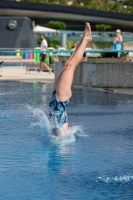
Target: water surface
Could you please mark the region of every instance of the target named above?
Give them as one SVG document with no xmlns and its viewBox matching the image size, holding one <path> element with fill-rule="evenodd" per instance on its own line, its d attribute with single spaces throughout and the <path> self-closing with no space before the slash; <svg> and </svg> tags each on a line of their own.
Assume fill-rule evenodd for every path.
<svg viewBox="0 0 133 200">
<path fill-rule="evenodd" d="M 133 199 L 133 121 L 133 95 L 128 95 L 104 92 L 86 89 L 73 88 L 73 97 L 71 102 L 66 109 L 69 117 L 70 131 L 73 137 L 63 139 L 62 141 L 54 141 L 49 138 L 48 122 L 46 119 L 46 109 L 48 105 L 52 89 L 52 84 L 30 83 L 25 83 L 13 81 L 1 81 L 0 84 L 0 186 L 1 200 L 27 199 L 36 200 L 36 199 L 61 200 L 82 200 L 80 199 L 89 200 L 98 199 L 102 200 L 107 199 L 128 200 Z"/>
</svg>

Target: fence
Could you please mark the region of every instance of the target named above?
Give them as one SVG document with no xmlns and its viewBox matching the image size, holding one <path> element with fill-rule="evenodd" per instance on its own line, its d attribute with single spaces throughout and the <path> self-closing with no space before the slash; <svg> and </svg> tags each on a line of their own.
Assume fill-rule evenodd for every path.
<svg viewBox="0 0 133 200">
<path fill-rule="evenodd" d="M 38 47 L 34 49 L 4 49 L 0 48 L 0 61 L 4 61 L 3 66 L 26 66 L 28 63 L 33 64 L 33 63 L 38 64 L 40 63 L 40 52 L 41 52 L 39 47 Z M 90 49 L 86 49 L 85 52 L 88 58 L 89 57 L 99 57 L 95 55 L 98 55 L 104 53 L 113 53 L 117 52 L 126 53 L 133 52 L 133 50 L 125 50 L 117 51 L 119 50 L 101 49 L 96 50 Z M 68 57 L 72 54 L 73 50 L 66 50 L 62 49 L 58 50 L 54 49 L 50 49 L 46 51 L 48 55 L 51 55 L 54 61 L 58 61 L 59 56 L 63 56 Z"/>
</svg>

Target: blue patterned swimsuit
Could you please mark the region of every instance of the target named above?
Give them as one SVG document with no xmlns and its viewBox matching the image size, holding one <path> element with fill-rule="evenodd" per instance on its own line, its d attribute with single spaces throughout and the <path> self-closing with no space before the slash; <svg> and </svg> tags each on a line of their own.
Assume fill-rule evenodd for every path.
<svg viewBox="0 0 133 200">
<path fill-rule="evenodd" d="M 51 111 L 50 114 L 50 118 L 54 118 L 54 119 L 56 122 L 56 126 L 61 127 L 63 124 L 68 123 L 68 118 L 65 112 L 65 107 L 70 103 L 71 99 L 71 98 L 63 102 L 61 102 L 57 100 L 56 99 L 56 90 L 55 90 L 52 95 L 49 106 Z"/>
</svg>

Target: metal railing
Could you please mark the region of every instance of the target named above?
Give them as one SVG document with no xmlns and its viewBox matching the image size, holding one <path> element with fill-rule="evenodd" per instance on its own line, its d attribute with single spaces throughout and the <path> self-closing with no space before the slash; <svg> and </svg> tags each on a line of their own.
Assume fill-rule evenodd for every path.
<svg viewBox="0 0 133 200">
<path fill-rule="evenodd" d="M 7 48 L 9 49 L 0 48 L 0 61 L 4 61 L 3 66 L 26 66 L 27 63 L 39 63 L 40 61 L 40 53 L 42 53 L 39 48 L 37 49 L 13 49 Z M 100 54 L 105 53 L 126 53 L 133 52 L 133 50 L 119 50 L 101 49 L 95 49 L 97 50 L 92 49 L 89 49 L 85 50 L 87 57 L 95 57 L 95 54 L 98 53 Z M 48 50 L 45 52 L 56 59 L 54 60 L 58 60 L 58 57 L 61 56 L 69 56 L 72 54 L 73 50 L 67 50 L 61 49 L 59 50 L 55 49 L 49 50 Z"/>
<path fill-rule="evenodd" d="M 25 66 L 25 64 L 30 62 L 34 62 L 34 56 L 32 50 L 34 49 L 27 49 L 29 48 L 25 49 L 19 48 L 20 49 L 16 48 L 0 48 L 0 61 L 4 61 L 3 66 Z"/>
</svg>

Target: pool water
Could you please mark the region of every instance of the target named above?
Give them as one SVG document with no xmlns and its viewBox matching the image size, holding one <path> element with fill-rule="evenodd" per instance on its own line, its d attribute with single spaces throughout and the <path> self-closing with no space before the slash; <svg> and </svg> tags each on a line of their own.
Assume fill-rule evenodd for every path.
<svg viewBox="0 0 133 200">
<path fill-rule="evenodd" d="M 1 81 L 0 84 L 0 171 L 0 200 L 7 200 L 21 199 L 30 200 L 81 200 L 108 200 L 106 199 L 128 200 L 133 199 L 133 95 L 129 95 L 105 92 L 88 89 L 73 88 L 73 95 L 71 103 L 67 106 L 67 111 L 70 123 L 69 136 L 60 140 L 51 139 L 50 134 L 50 124 L 47 118 L 47 108 L 52 90 L 52 84 L 30 83 L 25 83 L 13 81 Z"/>
</svg>

